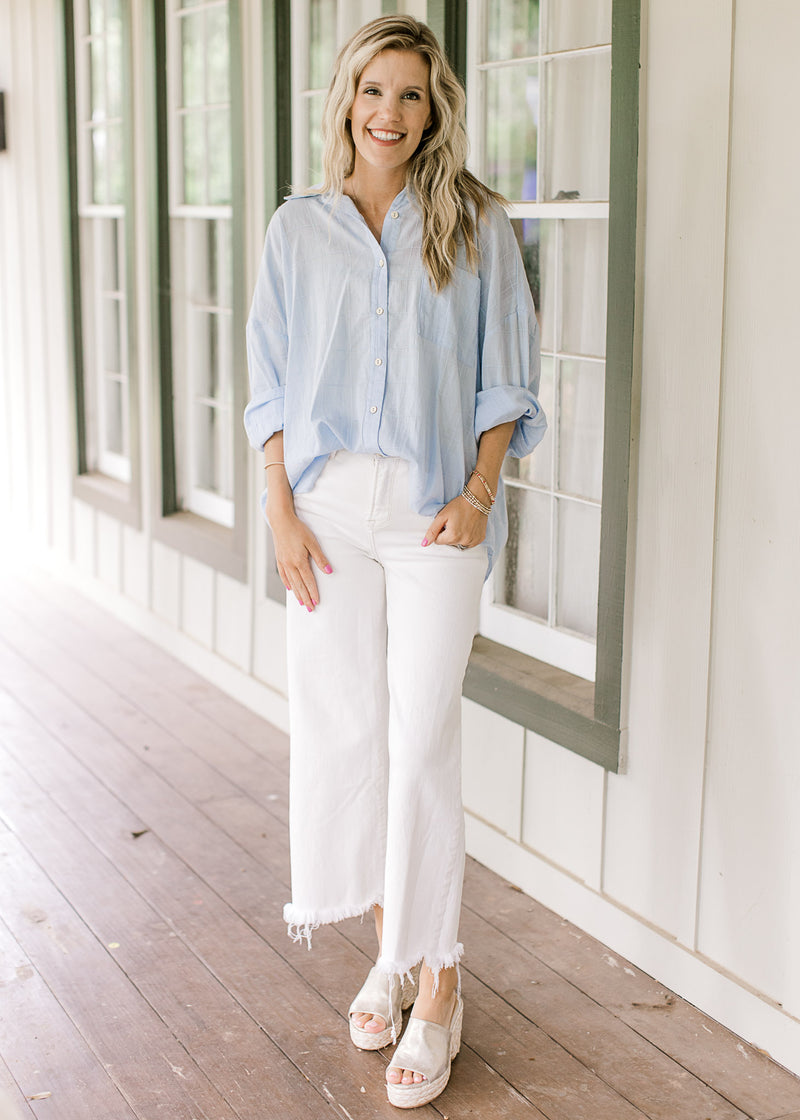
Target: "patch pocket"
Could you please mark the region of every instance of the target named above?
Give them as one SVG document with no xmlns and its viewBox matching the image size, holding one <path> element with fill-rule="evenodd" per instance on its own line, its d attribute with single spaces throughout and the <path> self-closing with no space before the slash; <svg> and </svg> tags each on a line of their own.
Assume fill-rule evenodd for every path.
<svg viewBox="0 0 800 1120">
<path fill-rule="evenodd" d="M 430 284 L 427 273 L 423 274 L 419 295 L 417 329 L 420 337 L 441 348 L 457 352 L 459 362 L 473 366 L 477 359 L 481 284 L 478 276 L 460 267 L 455 267 L 452 281 L 438 294 Z"/>
</svg>

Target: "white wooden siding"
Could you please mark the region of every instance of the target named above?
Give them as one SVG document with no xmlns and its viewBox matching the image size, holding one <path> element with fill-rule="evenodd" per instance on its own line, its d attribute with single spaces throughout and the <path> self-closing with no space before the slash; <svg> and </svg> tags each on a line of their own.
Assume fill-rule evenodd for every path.
<svg viewBox="0 0 800 1120">
<path fill-rule="evenodd" d="M 800 494 L 797 487 L 798 339 L 795 262 L 800 256 L 800 221 L 792 201 L 800 170 L 794 123 L 800 80 L 791 47 L 800 37 L 797 0 L 736 0 L 735 38 L 732 44 L 732 0 L 645 0 L 642 80 L 640 321 L 642 362 L 632 529 L 635 546 L 628 600 L 628 737 L 626 772 L 614 776 L 469 701 L 465 702 L 464 777 L 470 851 L 800 1073 L 800 964 L 793 948 L 800 917 L 798 796 L 800 792 L 798 669 L 800 662 Z M 0 509 L 5 541 L 31 540 L 38 557 L 280 726 L 287 726 L 284 609 L 265 597 L 266 531 L 255 503 L 263 472 L 253 456 L 249 582 L 242 584 L 152 539 L 151 506 L 157 501 L 155 300 L 152 283 L 150 94 L 134 98 L 136 359 L 143 463 L 141 531 L 72 497 L 72 415 L 64 252 L 63 113 L 60 2 L 0 0 L 0 88 L 5 89 L 9 151 L 0 154 Z M 260 0 L 243 0 L 248 288 L 253 282 L 263 239 L 264 189 Z M 148 75 L 149 3 L 133 0 L 133 74 Z"/>
<path fill-rule="evenodd" d="M 792 201 L 800 175 L 800 152 L 790 136 L 782 107 L 797 106 L 800 88 L 795 49 L 800 33 L 800 7 L 792 0 L 763 5 L 757 0 L 737 0 L 732 100 L 731 178 L 714 590 L 712 620 L 712 667 L 697 949 L 800 1017 L 800 965 L 796 945 L 800 900 L 800 735 L 800 494 L 798 460 L 800 317 L 797 312 L 800 217 Z"/>
</svg>

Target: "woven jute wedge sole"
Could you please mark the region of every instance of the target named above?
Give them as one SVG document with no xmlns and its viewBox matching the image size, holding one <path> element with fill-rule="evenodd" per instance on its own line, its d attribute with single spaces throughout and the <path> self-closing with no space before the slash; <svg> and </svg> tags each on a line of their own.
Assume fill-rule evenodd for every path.
<svg viewBox="0 0 800 1120">
<path fill-rule="evenodd" d="M 351 1006 L 349 1014 L 349 1026 L 351 1040 L 356 1047 L 363 1050 L 379 1050 L 391 1044 L 399 1035 L 402 1025 L 401 1013 L 411 1007 L 417 996 L 419 981 L 419 967 L 415 967 L 409 975 L 403 976 L 401 993 L 396 1015 L 392 1006 L 388 985 L 390 977 L 386 975 L 387 990 L 383 995 L 383 1007 L 379 999 L 371 1000 L 370 995 L 374 990 L 376 972 L 372 969 L 366 982 Z M 380 1016 L 387 1022 L 387 1028 L 378 1033 L 367 1031 L 357 1026 L 352 1019 L 352 1015 L 359 1012 Z M 367 1008 L 362 998 L 366 994 L 366 1001 L 376 1005 Z"/>
<path fill-rule="evenodd" d="M 434 1035 L 434 1044 L 424 1054 L 428 1064 L 437 1066 L 440 1072 L 420 1083 L 407 1085 L 387 1083 L 388 1100 L 394 1106 L 400 1108 L 413 1108 L 420 1107 L 432 1101 L 444 1091 L 450 1078 L 452 1060 L 456 1057 L 460 1049 L 463 1018 L 463 1001 L 457 998 L 449 1030 L 412 1018 L 409 1022 L 406 1032 L 390 1064 L 396 1067 L 424 1072 L 415 1068 L 419 1061 L 420 1044 L 426 1036 Z M 443 1046 L 440 1054 L 435 1054 L 436 1042 Z M 403 1045 L 409 1036 L 405 1058 L 403 1054 Z"/>
</svg>

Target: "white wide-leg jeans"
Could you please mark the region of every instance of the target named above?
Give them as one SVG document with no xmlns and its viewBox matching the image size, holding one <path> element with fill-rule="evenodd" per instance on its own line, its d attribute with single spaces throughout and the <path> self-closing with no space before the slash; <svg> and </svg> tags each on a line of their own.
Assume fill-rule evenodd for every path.
<svg viewBox="0 0 800 1120">
<path fill-rule="evenodd" d="M 297 513 L 314 532 L 334 572 L 317 575 L 321 603 L 311 614 L 289 596 L 287 614 L 291 749 L 290 816 L 292 900 L 283 911 L 292 937 L 309 939 L 318 925 L 368 913 L 376 903 L 384 907 L 383 944 L 378 967 L 389 973 L 404 973 L 423 959 L 435 973 L 458 962 L 462 953 L 458 932 L 464 865 L 464 822 L 461 795 L 461 687 L 478 618 L 479 599 L 487 563 L 486 546 L 461 551 L 452 546 L 420 544 L 432 518 L 409 509 L 407 463 L 401 459 L 339 451 L 330 458 L 312 492 L 294 497 Z"/>
</svg>

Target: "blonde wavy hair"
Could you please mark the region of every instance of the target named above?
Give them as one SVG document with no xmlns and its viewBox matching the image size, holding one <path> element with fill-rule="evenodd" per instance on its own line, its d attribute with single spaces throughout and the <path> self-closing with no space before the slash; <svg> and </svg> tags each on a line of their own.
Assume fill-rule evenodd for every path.
<svg viewBox="0 0 800 1120">
<path fill-rule="evenodd" d="M 363 70 L 376 55 L 385 50 L 414 51 L 429 63 L 431 121 L 409 166 L 406 182 L 421 209 L 423 222 L 422 259 L 435 291 L 441 291 L 452 279 L 459 245 L 464 245 L 468 268 L 476 271 L 479 259 L 476 228 L 484 212 L 492 203 L 506 204 L 503 196 L 487 187 L 465 168 L 468 146 L 465 122 L 465 93 L 430 27 L 410 16 L 390 15 L 372 20 L 355 33 L 339 52 L 324 107 L 322 122 L 323 154 L 323 181 L 319 192 L 340 198 L 355 163 L 355 146 L 348 117 Z"/>
</svg>

